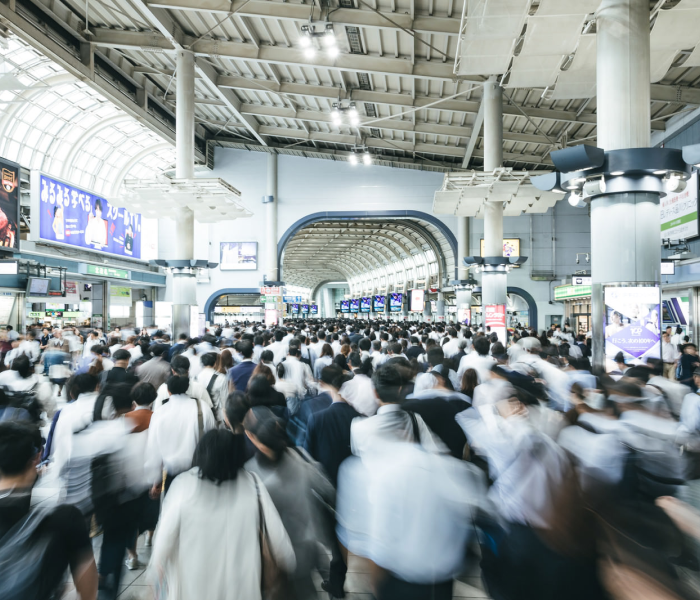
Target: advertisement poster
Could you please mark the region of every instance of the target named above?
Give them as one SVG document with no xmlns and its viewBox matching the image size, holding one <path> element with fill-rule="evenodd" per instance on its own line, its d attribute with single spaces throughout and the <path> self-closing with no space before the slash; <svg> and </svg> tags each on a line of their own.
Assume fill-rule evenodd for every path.
<svg viewBox="0 0 700 600">
<path fill-rule="evenodd" d="M 371 311 L 372 298 L 370 297 L 362 297 L 360 300 L 360 312 L 367 313 Z"/>
<path fill-rule="evenodd" d="M 375 295 L 373 298 L 373 312 L 385 312 L 386 300 L 386 295 Z"/>
<path fill-rule="evenodd" d="M 660 358 L 660 292 L 658 287 L 615 287 L 609 286 L 604 289 L 605 317 L 604 323 L 605 351 L 607 359 L 613 359 L 621 351 L 626 361 L 641 363 L 648 358 Z"/>
<path fill-rule="evenodd" d="M 110 304 L 117 306 L 131 306 L 132 304 L 131 288 L 129 287 L 116 286 L 112 285 L 110 288 Z"/>
<path fill-rule="evenodd" d="M 13 162 L 0 158 L 0 172 L 1 176 L 0 187 L 0 246 L 8 250 L 19 251 L 19 172 L 20 166 Z"/>
<path fill-rule="evenodd" d="M 520 256 L 520 238 L 509 238 L 503 240 L 503 257 Z M 486 256 L 485 255 L 485 243 L 484 239 L 481 239 L 480 252 L 482 257 Z"/>
<path fill-rule="evenodd" d="M 410 308 L 411 312 L 423 312 L 425 305 L 425 291 L 421 289 L 415 289 L 411 290 L 410 297 Z"/>
<path fill-rule="evenodd" d="M 340 302 L 340 311 L 343 313 L 349 313 L 350 309 L 349 306 L 349 302 L 348 300 L 344 300 Z"/>
<path fill-rule="evenodd" d="M 457 308 L 457 318 L 458 322 L 462 324 L 467 326 L 471 325 L 471 308 Z"/>
<path fill-rule="evenodd" d="M 220 270 L 257 270 L 257 242 L 220 242 Z"/>
<path fill-rule="evenodd" d="M 350 299 L 350 313 L 359 313 L 360 303 L 359 297 L 358 299 Z"/>
<path fill-rule="evenodd" d="M 698 173 L 696 170 L 690 178 L 685 189 L 681 193 L 669 194 L 660 198 L 660 203 L 661 239 L 669 239 L 673 240 L 688 239 L 698 236 Z"/>
<path fill-rule="evenodd" d="M 314 304 L 310 305 L 310 314 L 315 315 L 319 314 L 318 313 L 318 306 L 317 304 Z"/>
<path fill-rule="evenodd" d="M 141 215 L 110 205 L 105 199 L 67 183 L 34 171 L 32 175 L 32 207 L 39 216 L 38 223 L 38 232 L 32 227 L 32 236 L 51 242 L 137 259 L 141 259 L 142 224 Z"/>
<path fill-rule="evenodd" d="M 276 325 L 278 321 L 278 313 L 276 309 L 271 309 L 265 308 L 265 322 L 266 326 Z"/>
<path fill-rule="evenodd" d="M 403 298 L 403 293 L 392 293 L 389 298 L 389 308 L 390 312 L 401 312 L 402 308 Z"/>
<path fill-rule="evenodd" d="M 506 309 L 505 305 L 486 305 L 484 308 L 484 323 L 485 327 L 490 327 L 492 333 L 496 333 L 500 342 L 506 345 Z"/>
</svg>

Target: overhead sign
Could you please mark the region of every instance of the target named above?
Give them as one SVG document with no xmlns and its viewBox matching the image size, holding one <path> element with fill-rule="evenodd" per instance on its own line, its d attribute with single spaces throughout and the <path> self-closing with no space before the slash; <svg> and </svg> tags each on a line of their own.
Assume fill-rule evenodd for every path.
<svg viewBox="0 0 700 600">
<path fill-rule="evenodd" d="M 587 277 L 573 276 L 572 279 L 572 285 L 577 286 L 581 286 L 583 285 L 588 286 L 592 286 L 592 277 Z"/>
<path fill-rule="evenodd" d="M 661 239 L 679 240 L 692 238 L 698 236 L 698 173 L 694 172 L 688 181 L 685 189 L 681 192 L 674 194 L 668 194 L 660 199 L 660 233 Z"/>
<path fill-rule="evenodd" d="M 590 285 L 566 285 L 562 286 L 554 287 L 554 300 L 562 300 L 579 298 L 591 296 L 592 288 Z"/>
<path fill-rule="evenodd" d="M 119 279 L 123 279 L 127 280 L 130 279 L 130 272 L 126 270 L 88 264 L 86 265 L 86 274 Z"/>
<path fill-rule="evenodd" d="M 287 295 L 283 296 L 283 302 L 286 303 L 301 303 L 302 301 L 302 296 L 296 296 Z"/>
<path fill-rule="evenodd" d="M 53 243 L 92 250 L 130 258 L 141 259 L 142 223 L 141 215 L 112 205 L 105 199 L 93 193 L 76 187 L 69 183 L 46 175 L 37 171 L 32 171 L 31 180 L 32 215 L 38 215 L 31 220 L 31 237 L 36 240 L 45 240 Z"/>
<path fill-rule="evenodd" d="M 6 250 L 19 251 L 19 177 L 20 165 L 0 158 L 0 248 Z"/>
<path fill-rule="evenodd" d="M 265 295 L 280 295 L 281 293 L 280 287 L 276 286 L 278 287 L 261 287 L 260 290 L 260 294 Z"/>
<path fill-rule="evenodd" d="M 126 287 L 111 285 L 110 288 L 110 304 L 117 306 L 131 306 L 132 302 L 132 296 L 130 287 Z"/>
<path fill-rule="evenodd" d="M 272 304 L 276 303 L 281 302 L 281 297 L 279 296 L 261 296 L 260 301 L 261 303 L 266 304 Z"/>
</svg>

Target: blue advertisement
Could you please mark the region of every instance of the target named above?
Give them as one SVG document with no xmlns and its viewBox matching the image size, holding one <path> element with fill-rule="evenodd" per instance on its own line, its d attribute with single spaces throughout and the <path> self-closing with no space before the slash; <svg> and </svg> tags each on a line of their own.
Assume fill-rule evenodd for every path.
<svg viewBox="0 0 700 600">
<path fill-rule="evenodd" d="M 391 293 L 389 300 L 389 308 L 390 312 L 399 312 L 402 310 L 403 298 L 403 293 Z"/>
<path fill-rule="evenodd" d="M 382 295 L 375 295 L 373 299 L 373 308 L 374 312 L 385 312 L 385 308 L 386 296 Z"/>
<path fill-rule="evenodd" d="M 42 174 L 39 177 L 39 237 L 44 240 L 136 259 L 141 258 L 141 215 L 110 205 L 105 199 Z"/>
<path fill-rule="evenodd" d="M 350 299 L 350 313 L 357 313 L 359 312 L 360 302 L 359 298 L 357 299 Z"/>
<path fill-rule="evenodd" d="M 314 304 L 310 305 L 310 314 L 318 314 L 318 305 Z"/>
<path fill-rule="evenodd" d="M 349 304 L 350 304 L 348 300 L 342 300 L 340 303 L 340 309 L 342 313 L 349 313 L 350 311 Z"/>
<path fill-rule="evenodd" d="M 370 297 L 362 297 L 360 300 L 360 312 L 367 312 L 367 313 L 371 311 L 371 306 L 372 298 Z"/>
<path fill-rule="evenodd" d="M 301 313 L 303 314 L 305 313 L 309 313 L 309 305 L 307 304 L 302 304 L 301 307 Z"/>
</svg>

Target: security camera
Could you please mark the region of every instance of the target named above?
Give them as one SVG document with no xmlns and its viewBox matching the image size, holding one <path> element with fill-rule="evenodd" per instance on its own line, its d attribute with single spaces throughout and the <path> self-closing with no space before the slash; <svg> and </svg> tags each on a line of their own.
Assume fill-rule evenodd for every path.
<svg viewBox="0 0 700 600">
<path fill-rule="evenodd" d="M 579 258 L 578 257 L 577 255 L 576 260 L 576 264 L 579 264 L 580 262 Z"/>
</svg>

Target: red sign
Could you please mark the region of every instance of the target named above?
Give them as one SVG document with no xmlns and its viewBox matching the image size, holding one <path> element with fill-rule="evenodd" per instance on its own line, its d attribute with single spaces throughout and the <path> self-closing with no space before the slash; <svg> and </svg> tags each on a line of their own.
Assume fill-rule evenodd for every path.
<svg viewBox="0 0 700 600">
<path fill-rule="evenodd" d="M 260 294 L 263 295 L 279 295 L 281 294 L 280 287 L 261 287 L 260 290 Z"/>
<path fill-rule="evenodd" d="M 506 328 L 506 314 L 505 305 L 485 305 L 485 326 L 493 328 Z"/>
</svg>

